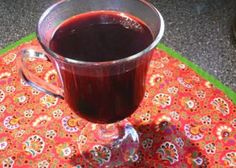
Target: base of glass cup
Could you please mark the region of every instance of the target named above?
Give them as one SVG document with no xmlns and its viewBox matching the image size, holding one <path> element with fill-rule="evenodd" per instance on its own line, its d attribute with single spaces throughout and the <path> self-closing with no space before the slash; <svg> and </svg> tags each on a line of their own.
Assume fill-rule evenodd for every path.
<svg viewBox="0 0 236 168">
<path fill-rule="evenodd" d="M 91 165 L 97 167 L 115 167 L 120 166 L 126 163 L 131 163 L 137 161 L 138 159 L 137 151 L 139 146 L 139 137 L 136 131 L 132 125 L 126 119 L 119 122 L 112 124 L 100 124 L 88 123 L 83 129 L 79 138 L 79 149 L 81 154 L 86 161 Z"/>
</svg>

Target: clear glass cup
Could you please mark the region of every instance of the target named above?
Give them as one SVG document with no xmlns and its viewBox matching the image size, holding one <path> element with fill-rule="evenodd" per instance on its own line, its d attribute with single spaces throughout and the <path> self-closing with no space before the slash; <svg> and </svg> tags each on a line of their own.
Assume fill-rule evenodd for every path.
<svg viewBox="0 0 236 168">
<path fill-rule="evenodd" d="M 68 104 L 73 111 L 90 122 L 85 126 L 81 133 L 80 138 L 86 138 L 86 143 L 80 143 L 79 146 L 80 152 L 89 163 L 96 166 L 110 167 L 120 165 L 125 162 L 137 160 L 136 151 L 139 145 L 139 140 L 137 132 L 125 118 L 129 116 L 136 110 L 143 98 L 145 87 L 146 74 L 151 57 L 154 49 L 163 36 L 164 30 L 164 22 L 162 16 L 153 5 L 143 0 L 63 0 L 53 5 L 44 12 L 39 21 L 37 27 L 37 38 L 44 50 L 37 51 L 32 48 L 25 49 L 22 53 L 22 58 L 18 61 L 20 73 L 25 80 L 34 87 L 49 94 L 63 98 Z M 77 15 L 93 11 L 102 11 L 117 11 L 123 13 L 127 13 L 141 19 L 149 28 L 154 38 L 153 42 L 146 48 L 140 52 L 125 58 L 116 60 L 101 62 L 89 62 L 68 58 L 62 55 L 57 54 L 50 49 L 49 44 L 53 34 L 60 24 L 67 19 Z M 37 77 L 29 71 L 25 65 L 25 59 L 32 57 L 51 61 L 55 68 L 62 84 L 61 88 L 45 82 Z M 118 78 L 125 78 L 119 84 L 125 86 L 130 84 L 130 88 L 134 88 L 130 96 L 127 97 L 128 90 L 121 90 L 123 97 L 119 96 L 118 100 L 105 89 L 112 87 Z M 106 159 L 99 158 L 99 151 L 106 151 L 107 155 Z M 110 77 L 112 77 L 112 82 L 104 84 L 98 82 Z M 97 90 L 105 91 L 100 93 L 101 98 L 95 100 L 90 98 L 98 94 Z M 83 85 L 82 89 L 77 89 L 81 84 L 87 82 L 87 85 Z M 126 79 L 129 74 L 134 77 L 132 80 Z M 82 101 L 80 97 L 86 95 L 90 95 Z M 87 78 L 91 78 L 93 82 L 88 83 Z M 92 135 L 96 135 L 96 145 L 93 137 Z M 104 100 L 109 100 L 114 99 L 106 103 Z M 88 144 L 95 144 L 93 145 L 85 145 Z M 72 81 L 68 81 L 68 75 L 69 79 Z"/>
</svg>

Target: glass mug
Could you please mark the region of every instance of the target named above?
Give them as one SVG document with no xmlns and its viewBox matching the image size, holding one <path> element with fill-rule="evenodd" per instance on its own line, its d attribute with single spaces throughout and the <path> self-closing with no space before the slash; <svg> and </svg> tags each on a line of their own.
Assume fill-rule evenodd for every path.
<svg viewBox="0 0 236 168">
<path fill-rule="evenodd" d="M 111 128 L 110 123 L 115 123 L 119 125 L 119 129 L 123 126 L 123 137 L 118 136 L 114 136 L 112 142 L 121 144 L 124 139 L 124 135 L 131 138 L 134 144 L 132 148 L 137 148 L 138 140 L 138 136 L 135 130 L 129 122 L 125 120 L 121 122 L 117 122 L 131 115 L 138 107 L 144 95 L 145 89 L 145 82 L 148 66 L 154 49 L 163 36 L 164 30 L 164 22 L 162 16 L 153 5 L 143 0 L 64 0 L 53 5 L 44 12 L 39 21 L 37 27 L 37 37 L 44 51 L 36 51 L 31 48 L 24 50 L 21 58 L 19 62 L 19 68 L 23 78 L 34 87 L 49 94 L 60 97 L 65 99 L 70 108 L 81 117 L 94 123 L 99 123 L 96 129 L 103 129 L 103 134 L 105 134 L 107 127 Z M 105 11 L 108 10 L 131 14 L 146 23 L 153 36 L 153 42 L 146 48 L 139 52 L 124 58 L 116 60 L 100 62 L 88 62 L 70 58 L 58 54 L 51 50 L 49 46 L 50 41 L 58 26 L 66 20 L 77 15 L 93 11 Z M 31 57 L 42 58 L 52 62 L 57 72 L 63 87 L 59 88 L 40 79 L 30 72 L 25 65 L 25 59 Z M 129 158 L 123 158 L 123 160 L 128 160 L 135 156 L 134 152 L 129 154 Z M 89 131 L 91 126 L 87 125 L 81 133 Z M 113 124 L 112 129 L 117 128 Z M 132 151 L 129 147 L 128 151 Z M 108 142 L 107 139 L 103 141 Z M 102 166 L 110 164 L 107 163 Z M 85 155 L 84 151 L 81 152 Z M 88 160 L 87 155 L 85 158 Z"/>
</svg>

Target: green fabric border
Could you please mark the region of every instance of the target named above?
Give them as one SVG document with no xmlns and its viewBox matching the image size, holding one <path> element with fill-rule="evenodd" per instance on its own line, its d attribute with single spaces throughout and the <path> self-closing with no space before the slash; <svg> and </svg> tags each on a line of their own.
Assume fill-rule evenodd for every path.
<svg viewBox="0 0 236 168">
<path fill-rule="evenodd" d="M 0 50 L 0 56 L 5 53 L 11 50 L 24 43 L 30 41 L 36 37 L 36 33 L 32 33 L 15 42 Z"/>
<path fill-rule="evenodd" d="M 216 87 L 222 91 L 232 100 L 235 105 L 236 103 L 236 93 L 231 89 L 223 84 L 213 76 L 209 74 L 205 71 L 202 69 L 197 65 L 190 61 L 186 58 L 181 55 L 172 49 L 161 43 L 156 47 L 166 52 L 172 56 L 173 57 L 179 60 L 183 63 L 190 67 L 193 70 L 202 77 L 206 80 L 210 82 Z"/>
<path fill-rule="evenodd" d="M 216 87 L 222 91 L 232 100 L 235 105 L 236 103 L 236 93 L 231 89 L 223 84 L 218 80 L 214 77 L 206 72 L 197 65 L 193 63 L 186 58 L 181 55 L 175 51 L 165 45 L 161 43 L 157 46 L 157 47 L 162 50 L 163 50 L 175 58 L 179 60 L 188 66 L 198 74 L 206 80 L 210 82 Z M 32 33 L 15 42 L 0 50 L 0 56 L 5 53 L 15 48 L 23 43 L 30 41 L 36 37 L 36 33 Z"/>
</svg>

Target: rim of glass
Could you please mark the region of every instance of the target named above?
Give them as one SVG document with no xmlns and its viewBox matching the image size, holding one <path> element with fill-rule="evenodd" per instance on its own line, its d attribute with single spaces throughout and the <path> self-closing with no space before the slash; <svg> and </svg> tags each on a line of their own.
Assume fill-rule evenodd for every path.
<svg viewBox="0 0 236 168">
<path fill-rule="evenodd" d="M 155 48 L 160 41 L 164 34 L 165 25 L 164 24 L 164 20 L 162 16 L 155 6 L 148 2 L 144 0 L 138 0 L 143 3 L 146 5 L 156 13 L 160 20 L 160 26 L 159 31 L 157 35 L 151 44 L 147 47 L 141 51 L 135 54 L 128 56 L 127 57 L 115 60 L 98 62 L 84 61 L 82 61 L 65 57 L 58 54 L 53 51 L 48 47 L 44 45 L 40 36 L 39 35 L 39 30 L 38 32 L 39 26 L 43 21 L 46 16 L 56 7 L 60 4 L 63 3 L 67 2 L 63 0 L 56 3 L 47 9 L 41 16 L 37 25 L 36 31 L 36 35 L 39 42 L 42 46 L 45 51 L 47 52 L 53 57 L 62 61 L 69 63 L 79 64 L 88 65 L 105 65 L 116 64 L 134 60 L 139 57 L 141 57 L 154 48 Z"/>
</svg>

